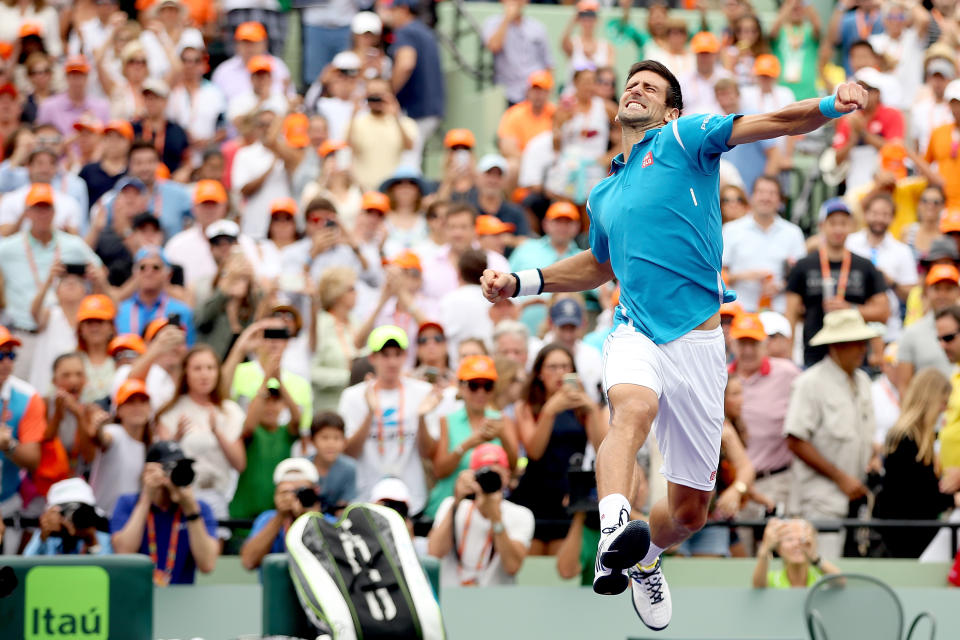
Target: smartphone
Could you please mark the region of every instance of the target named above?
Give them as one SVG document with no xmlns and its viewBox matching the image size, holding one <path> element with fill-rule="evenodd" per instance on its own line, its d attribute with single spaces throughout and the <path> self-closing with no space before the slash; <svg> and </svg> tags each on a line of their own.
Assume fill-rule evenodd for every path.
<svg viewBox="0 0 960 640">
<path fill-rule="evenodd" d="M 281 339 L 285 340 L 289 338 L 289 330 L 285 327 L 278 328 L 268 328 L 264 329 L 264 339 Z"/>
<path fill-rule="evenodd" d="M 170 284 L 174 286 L 184 286 L 185 282 L 184 271 L 182 266 L 177 264 L 172 264 L 171 269 Z"/>
<path fill-rule="evenodd" d="M 335 155 L 335 160 L 337 169 L 344 171 L 350 170 L 352 166 L 352 150 L 349 148 L 344 148 L 337 151 Z"/>
<path fill-rule="evenodd" d="M 568 373 L 563 376 L 563 384 L 578 389 L 580 388 L 579 377 L 574 373 Z"/>
<path fill-rule="evenodd" d="M 469 167 L 471 156 L 471 152 L 466 149 L 460 149 L 453 152 L 452 157 L 454 167 L 460 170 L 464 170 Z"/>
<path fill-rule="evenodd" d="M 84 263 L 64 263 L 65 273 L 69 275 L 74 275 L 84 277 L 85 275 L 87 265 Z"/>
<path fill-rule="evenodd" d="M 331 219 L 327 219 L 323 225 L 327 228 L 336 228 L 338 225 L 336 221 Z"/>
<path fill-rule="evenodd" d="M 169 324 L 178 327 L 182 327 L 181 316 L 175 313 L 176 314 L 171 314 L 167 317 Z"/>
</svg>

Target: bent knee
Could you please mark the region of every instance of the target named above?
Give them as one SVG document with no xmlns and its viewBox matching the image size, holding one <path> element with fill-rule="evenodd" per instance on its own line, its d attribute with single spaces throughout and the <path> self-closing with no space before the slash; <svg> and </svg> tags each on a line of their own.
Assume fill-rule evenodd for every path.
<svg viewBox="0 0 960 640">
<path fill-rule="evenodd" d="M 634 428 L 639 425 L 649 428 L 656 416 L 658 409 L 658 400 L 656 394 L 646 388 L 636 387 L 629 391 L 623 391 L 619 385 L 610 390 L 609 396 L 611 411 L 611 425 L 615 428 L 619 426 Z"/>
<path fill-rule="evenodd" d="M 708 509 L 708 504 L 691 503 L 683 505 L 676 509 L 672 515 L 674 522 L 681 527 L 692 533 L 698 531 L 703 528 L 707 521 Z"/>
</svg>

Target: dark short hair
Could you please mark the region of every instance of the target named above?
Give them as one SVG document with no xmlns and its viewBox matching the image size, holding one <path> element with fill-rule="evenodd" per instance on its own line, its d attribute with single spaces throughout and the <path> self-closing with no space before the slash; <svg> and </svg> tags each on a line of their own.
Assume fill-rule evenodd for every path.
<svg viewBox="0 0 960 640">
<path fill-rule="evenodd" d="M 476 209 L 470 204 L 466 202 L 452 202 L 447 210 L 445 218 L 448 218 L 454 215 L 465 213 L 468 213 L 475 219 L 477 215 Z"/>
<path fill-rule="evenodd" d="M 143 150 L 150 150 L 159 160 L 160 156 L 160 153 L 152 142 L 141 139 L 136 139 L 131 145 L 128 152 L 128 159 L 132 157 L 136 152 Z"/>
<path fill-rule="evenodd" d="M 869 49 L 876 56 L 876 51 L 873 46 L 868 40 L 864 39 L 859 40 L 855 41 L 849 46 L 848 53 L 852 51 L 854 48 L 861 47 L 865 47 Z"/>
<path fill-rule="evenodd" d="M 937 320 L 946 317 L 951 317 L 960 327 L 960 305 L 953 305 L 937 312 L 936 311 L 935 318 Z"/>
<path fill-rule="evenodd" d="M 643 71 L 650 71 L 660 76 L 667 81 L 669 87 L 666 98 L 666 106 L 669 108 L 675 108 L 682 112 L 683 110 L 683 103 L 681 86 L 675 75 L 663 64 L 654 60 L 643 60 L 632 65 L 626 77 L 627 82 L 637 73 Z"/>
<path fill-rule="evenodd" d="M 778 196 L 782 201 L 783 197 L 782 187 L 777 177 L 771 175 L 761 174 L 755 179 L 751 188 L 751 195 L 755 190 L 757 185 L 762 182 L 767 182 L 776 186 L 778 192 Z"/>
<path fill-rule="evenodd" d="M 477 249 L 469 249 L 461 255 L 458 261 L 458 269 L 460 277 L 467 283 L 479 283 L 484 271 L 487 269 L 487 258 L 484 251 Z"/>
<path fill-rule="evenodd" d="M 333 428 L 345 433 L 345 425 L 341 416 L 335 412 L 329 411 L 324 411 L 316 414 L 313 418 L 310 429 L 312 438 L 322 430 L 326 428 Z"/>
<path fill-rule="evenodd" d="M 894 213 L 896 212 L 896 206 L 894 200 L 889 194 L 882 192 L 877 192 L 865 197 L 861 204 L 864 213 L 875 202 L 879 200 L 886 202 Z"/>
<path fill-rule="evenodd" d="M 66 361 L 72 359 L 80 359 L 82 362 L 82 355 L 78 352 L 69 352 L 57 356 L 53 362 L 52 371 L 55 373 L 61 364 Z"/>
<path fill-rule="evenodd" d="M 331 201 L 322 197 L 315 197 L 307 205 L 304 214 L 305 216 L 314 211 L 322 210 L 323 211 L 330 211 L 336 213 L 337 209 Z"/>
</svg>

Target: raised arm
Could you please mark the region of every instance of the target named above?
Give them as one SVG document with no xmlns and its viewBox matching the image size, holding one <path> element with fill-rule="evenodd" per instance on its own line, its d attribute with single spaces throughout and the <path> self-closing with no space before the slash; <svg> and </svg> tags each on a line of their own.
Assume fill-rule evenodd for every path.
<svg viewBox="0 0 960 640">
<path fill-rule="evenodd" d="M 822 100 L 815 98 L 796 102 L 778 110 L 762 114 L 742 116 L 734 122 L 728 142 L 731 146 L 784 136 L 798 135 L 810 132 L 826 124 L 830 119 L 844 115 L 865 107 L 867 103 L 867 89 L 854 82 L 848 82 L 838 86 L 836 93 L 831 96 L 833 100 L 832 105 L 827 98 Z"/>
<path fill-rule="evenodd" d="M 610 262 L 599 263 L 591 250 L 585 250 L 573 256 L 568 257 L 540 270 L 543 280 L 542 290 L 528 292 L 521 290 L 522 295 L 533 295 L 543 292 L 559 293 L 592 290 L 611 280 L 614 276 Z M 518 280 L 516 275 L 486 269 L 480 281 L 484 295 L 489 301 L 494 302 L 512 297 L 517 290 Z"/>
</svg>

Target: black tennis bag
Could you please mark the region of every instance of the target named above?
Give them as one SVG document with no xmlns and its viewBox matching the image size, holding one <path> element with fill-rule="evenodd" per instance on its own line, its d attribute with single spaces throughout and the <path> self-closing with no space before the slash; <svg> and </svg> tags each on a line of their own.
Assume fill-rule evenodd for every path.
<svg viewBox="0 0 960 640">
<path fill-rule="evenodd" d="M 394 509 L 372 504 L 354 504 L 349 506 L 335 525 L 318 513 L 307 513 L 296 520 L 287 532 L 286 544 L 291 576 L 301 605 L 318 634 L 328 636 L 335 640 L 370 640 L 400 638 L 441 640 L 445 638 L 439 606 L 426 576 L 419 563 L 404 520 Z"/>
</svg>

